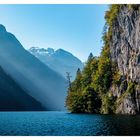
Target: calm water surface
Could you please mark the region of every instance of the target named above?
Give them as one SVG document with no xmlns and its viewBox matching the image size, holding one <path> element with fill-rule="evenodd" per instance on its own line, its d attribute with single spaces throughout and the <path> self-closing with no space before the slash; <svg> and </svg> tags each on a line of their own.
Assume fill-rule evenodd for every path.
<svg viewBox="0 0 140 140">
<path fill-rule="evenodd" d="M 28 136 L 28 135 L 33 136 L 95 136 L 95 135 L 99 136 L 104 135 L 104 136 L 109 135 L 140 135 L 140 116 L 134 116 L 112 115 L 99 115 L 77 114 L 72 114 L 64 112 L 1 112 L 0 115 L 0 135 L 10 135 L 19 136 L 17 135 L 25 136 L 23 135 Z"/>
</svg>

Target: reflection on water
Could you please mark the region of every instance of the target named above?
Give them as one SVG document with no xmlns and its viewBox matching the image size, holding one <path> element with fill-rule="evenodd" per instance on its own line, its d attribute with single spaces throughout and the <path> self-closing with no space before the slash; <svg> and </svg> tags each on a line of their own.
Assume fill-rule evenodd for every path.
<svg viewBox="0 0 140 140">
<path fill-rule="evenodd" d="M 99 115 L 77 114 L 72 114 L 64 112 L 1 112 L 0 115 L 0 135 L 22 135 L 22 136 L 26 135 L 47 136 L 70 136 L 68 135 L 77 136 L 95 136 L 95 135 L 99 136 L 104 135 L 104 136 L 109 135 L 140 135 L 140 116 L 134 116 L 112 115 Z"/>
</svg>

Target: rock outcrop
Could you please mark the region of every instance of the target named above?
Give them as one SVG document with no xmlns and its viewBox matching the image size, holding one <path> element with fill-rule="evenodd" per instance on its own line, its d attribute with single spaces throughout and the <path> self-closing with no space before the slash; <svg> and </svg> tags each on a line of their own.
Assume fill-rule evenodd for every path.
<svg viewBox="0 0 140 140">
<path fill-rule="evenodd" d="M 111 58 L 114 63 L 115 61 L 117 65 L 121 76 L 120 83 L 119 85 L 112 85 L 110 91 L 115 95 L 113 96 L 117 97 L 116 113 L 123 114 L 135 114 L 140 113 L 140 9 L 140 5 L 136 5 L 138 6 L 134 8 L 136 9 L 131 8 L 130 9 L 128 5 L 123 5 L 119 10 L 118 16 L 116 18 L 115 22 L 113 23 L 112 34 L 112 40 L 110 43 L 110 48 Z"/>
</svg>

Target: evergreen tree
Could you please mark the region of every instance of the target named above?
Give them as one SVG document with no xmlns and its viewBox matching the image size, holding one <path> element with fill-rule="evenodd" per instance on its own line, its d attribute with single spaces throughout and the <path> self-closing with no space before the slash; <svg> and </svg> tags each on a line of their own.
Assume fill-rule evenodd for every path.
<svg viewBox="0 0 140 140">
<path fill-rule="evenodd" d="M 71 91 L 76 91 L 77 92 L 81 90 L 82 83 L 81 79 L 82 81 L 82 74 L 80 69 L 78 68 L 76 75 L 76 77 L 72 84 L 71 85 Z"/>
<path fill-rule="evenodd" d="M 82 100 L 82 95 L 81 97 L 82 92 L 80 91 L 82 91 L 81 86 L 81 79 L 82 77 L 81 70 L 78 68 L 75 80 L 71 83 L 71 88 L 69 88 L 68 93 L 66 100 L 66 106 L 67 106 L 69 111 L 74 112 L 81 112 L 81 108 L 82 108 L 81 106 L 83 101 Z"/>
<path fill-rule="evenodd" d="M 101 105 L 99 97 L 91 86 L 90 87 L 92 80 L 92 75 L 93 71 L 96 71 L 98 63 L 98 62 L 97 58 L 93 57 L 92 53 L 91 52 L 86 63 L 84 70 L 81 73 L 81 71 L 79 68 L 77 71 L 76 77 L 74 81 L 71 84 L 71 88 L 69 90 L 68 95 L 66 101 L 66 105 L 69 111 L 79 113 L 99 113 L 100 107 Z"/>
<path fill-rule="evenodd" d="M 84 87 L 86 87 L 91 84 L 92 78 L 91 79 L 92 71 L 91 67 L 92 61 L 94 58 L 92 53 L 90 53 L 90 54 L 84 68 L 82 74 L 82 82 Z"/>
<path fill-rule="evenodd" d="M 111 85 L 114 84 L 119 85 L 120 83 L 121 75 L 119 74 L 119 70 L 117 66 L 114 62 L 111 61 L 110 52 L 110 42 L 112 38 L 112 29 L 114 22 L 115 22 L 120 9 L 123 6 L 127 6 L 131 9 L 132 8 L 136 11 L 139 7 L 139 5 L 111 5 L 109 10 L 106 12 L 105 17 L 106 22 L 103 36 L 104 46 L 101 53 L 100 57 L 94 57 L 92 53 L 90 53 L 90 54 L 82 72 L 81 73 L 80 69 L 77 70 L 77 74 L 75 79 L 71 84 L 71 88 L 68 92 L 68 95 L 66 101 L 67 108 L 72 112 L 81 113 L 111 113 L 115 112 L 116 104 L 116 98 L 109 93 Z M 130 84 L 128 90 L 129 88 L 129 93 L 134 93 L 134 84 Z"/>
<path fill-rule="evenodd" d="M 87 63 L 91 61 L 92 61 L 93 57 L 93 54 L 91 52 L 88 57 Z"/>
</svg>

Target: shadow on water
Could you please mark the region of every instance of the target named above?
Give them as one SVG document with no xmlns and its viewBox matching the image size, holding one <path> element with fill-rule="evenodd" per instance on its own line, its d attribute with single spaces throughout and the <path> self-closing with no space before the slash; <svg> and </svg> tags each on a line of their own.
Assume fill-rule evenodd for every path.
<svg viewBox="0 0 140 140">
<path fill-rule="evenodd" d="M 89 135 L 98 136 L 102 136 L 100 135 L 107 136 L 140 136 L 140 116 L 138 115 L 109 115 L 89 114 L 72 114 L 68 113 L 66 114 L 78 116 L 81 118 L 86 118 L 86 120 L 90 121 L 85 124 L 88 128 L 89 127 L 91 126 L 90 133 Z"/>
</svg>

